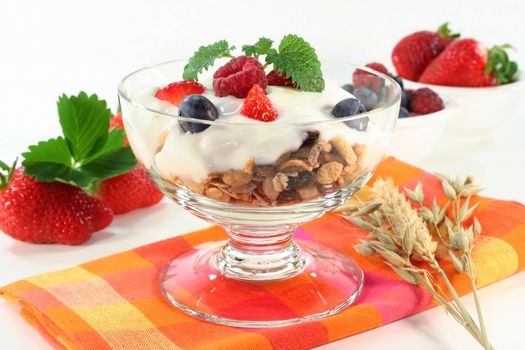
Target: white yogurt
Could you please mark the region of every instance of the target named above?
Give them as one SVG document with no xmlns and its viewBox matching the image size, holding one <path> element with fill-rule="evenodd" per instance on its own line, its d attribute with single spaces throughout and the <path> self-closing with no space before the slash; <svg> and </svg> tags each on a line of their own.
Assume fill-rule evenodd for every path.
<svg viewBox="0 0 525 350">
<path fill-rule="evenodd" d="M 362 168 L 369 169 L 377 164 L 384 153 L 385 146 L 382 131 L 370 121 L 366 133 L 350 128 L 343 123 L 322 123 L 322 121 L 334 120 L 329 111 L 338 101 L 353 96 L 335 84 L 327 82 L 325 90 L 321 93 L 305 92 L 289 88 L 269 86 L 266 93 L 279 115 L 274 122 L 262 122 L 248 118 L 240 114 L 243 99 L 232 97 L 216 97 L 212 89 L 208 89 L 204 95 L 211 100 L 220 111 L 220 120 L 229 125 L 212 125 L 202 132 L 193 134 L 183 131 L 175 119 L 167 117 L 152 117 L 144 112 L 128 113 L 133 128 L 142 129 L 134 131 L 130 141 L 139 158 L 147 168 L 154 164 L 162 176 L 170 178 L 176 177 L 197 182 L 204 180 L 210 173 L 244 169 L 248 161 L 253 158 L 256 164 L 272 164 L 284 153 L 297 150 L 303 142 L 308 131 L 319 131 L 321 140 L 328 141 L 339 134 L 351 143 L 367 144 L 367 150 L 360 162 Z M 142 104 L 165 113 L 177 114 L 177 107 L 153 97 L 157 88 L 141 91 L 131 97 Z M 159 152 L 160 140 L 167 131 L 168 137 Z M 313 125 L 297 125 L 297 123 L 321 122 Z"/>
</svg>

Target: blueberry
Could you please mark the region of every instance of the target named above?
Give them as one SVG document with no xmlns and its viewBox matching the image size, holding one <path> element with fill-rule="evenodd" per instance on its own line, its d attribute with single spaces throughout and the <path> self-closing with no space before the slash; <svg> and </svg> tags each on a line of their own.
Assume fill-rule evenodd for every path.
<svg viewBox="0 0 525 350">
<path fill-rule="evenodd" d="M 357 114 L 366 112 L 367 110 L 365 106 L 356 98 L 348 98 L 342 100 L 335 105 L 330 113 L 337 118 L 352 116 Z M 362 131 L 366 130 L 368 124 L 369 118 L 365 117 L 360 119 L 345 121 L 348 126 L 357 130 Z"/>
<path fill-rule="evenodd" d="M 408 109 L 409 101 L 407 93 L 406 94 L 405 90 L 402 90 L 401 101 L 401 107 Z"/>
<path fill-rule="evenodd" d="M 354 89 L 353 85 L 348 83 L 349 84 L 345 84 L 340 87 L 350 93 L 353 93 Z"/>
<path fill-rule="evenodd" d="M 210 100 L 203 96 L 198 94 L 194 94 L 186 97 L 179 106 L 179 116 L 197 119 L 213 121 L 217 119 L 219 114 L 218 110 Z M 183 130 L 192 133 L 198 133 L 203 131 L 211 125 L 200 123 L 195 123 L 184 121 L 180 121 L 179 124 Z"/>
<path fill-rule="evenodd" d="M 410 113 L 409 112 L 406 108 L 402 107 L 400 107 L 399 115 L 398 118 L 406 118 L 410 117 Z"/>
<path fill-rule="evenodd" d="M 375 108 L 378 103 L 378 95 L 373 91 L 372 90 L 365 87 L 362 87 L 355 89 L 354 93 L 353 93 L 356 98 L 360 100 L 363 105 L 369 110 Z"/>
<path fill-rule="evenodd" d="M 400 85 L 401 89 L 404 89 L 404 84 L 402 78 L 398 76 L 395 75 L 391 77 Z"/>
</svg>

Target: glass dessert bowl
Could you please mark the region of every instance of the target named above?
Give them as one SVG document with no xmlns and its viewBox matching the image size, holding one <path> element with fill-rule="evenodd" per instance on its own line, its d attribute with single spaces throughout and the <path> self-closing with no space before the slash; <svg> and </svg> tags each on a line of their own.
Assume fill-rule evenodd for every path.
<svg viewBox="0 0 525 350">
<path fill-rule="evenodd" d="M 226 325 L 244 327 L 275 327 L 323 318 L 342 310 L 356 299 L 363 285 L 363 272 L 350 256 L 330 247 L 305 239 L 294 239 L 293 235 L 299 225 L 318 218 L 342 204 L 368 181 L 384 154 L 398 115 L 401 89 L 391 78 L 371 70 L 344 63 L 323 63 L 324 76 L 329 78 L 322 92 L 307 92 L 288 86 L 267 86 L 265 90 L 274 114 L 267 120 L 246 117 L 251 91 L 246 99 L 230 96 L 218 97 L 210 84 L 203 83 L 205 90 L 187 97 L 178 105 L 162 99 L 158 91 L 181 75 L 186 61 L 176 60 L 144 68 L 126 76 L 118 86 L 126 133 L 134 153 L 159 188 L 170 198 L 198 217 L 223 227 L 229 237 L 227 241 L 203 244 L 177 256 L 165 266 L 160 276 L 160 288 L 172 304 L 195 317 Z M 349 81 L 355 72 L 365 73 L 379 83 L 381 87 L 372 107 L 368 100 L 368 111 L 351 94 L 339 86 Z"/>
</svg>

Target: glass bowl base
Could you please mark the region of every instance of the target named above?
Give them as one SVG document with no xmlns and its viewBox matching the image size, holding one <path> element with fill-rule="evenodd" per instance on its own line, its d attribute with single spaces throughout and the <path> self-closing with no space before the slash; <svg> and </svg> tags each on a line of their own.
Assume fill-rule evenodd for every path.
<svg viewBox="0 0 525 350">
<path fill-rule="evenodd" d="M 188 314 L 203 320 L 229 326 L 256 328 L 280 327 L 319 319 L 335 314 L 354 302 L 360 293 L 364 279 L 362 270 L 350 256 L 323 245 L 303 240 L 295 240 L 301 254 L 297 259 L 299 266 L 293 275 L 287 274 L 285 278 L 262 280 L 256 275 L 261 271 L 254 273 L 253 279 L 232 277 L 223 273 L 218 262 L 227 242 L 208 243 L 200 245 L 189 251 L 183 253 L 167 264 L 161 273 L 160 280 L 161 290 L 171 303 Z"/>
</svg>

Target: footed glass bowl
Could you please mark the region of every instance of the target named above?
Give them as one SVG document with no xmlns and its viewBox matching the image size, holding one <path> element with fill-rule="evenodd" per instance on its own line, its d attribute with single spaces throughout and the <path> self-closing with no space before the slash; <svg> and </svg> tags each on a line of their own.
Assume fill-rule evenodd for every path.
<svg viewBox="0 0 525 350">
<path fill-rule="evenodd" d="M 351 257 L 333 248 L 305 239 L 294 239 L 294 233 L 300 225 L 320 217 L 343 203 L 366 183 L 383 156 L 398 116 L 401 91 L 396 82 L 385 75 L 346 63 L 323 63 L 326 88 L 322 93 L 301 92 L 295 89 L 269 86 L 266 92 L 280 115 L 273 122 L 262 122 L 238 115 L 244 100 L 231 97 L 220 99 L 214 96 L 210 83 L 205 94 L 217 108 L 220 116 L 213 121 L 179 116 L 178 106 L 154 98 L 155 90 L 180 79 L 185 61 L 177 60 L 143 68 L 126 76 L 118 86 L 126 133 L 137 158 L 157 185 L 167 196 L 198 217 L 223 227 L 229 236 L 227 241 L 200 245 L 177 256 L 165 266 L 160 275 L 160 288 L 172 304 L 191 315 L 211 322 L 238 327 L 269 327 L 282 326 L 318 319 L 337 313 L 356 300 L 363 285 L 363 272 Z M 338 101 L 352 96 L 338 87 L 351 81 L 355 71 L 366 72 L 379 91 L 364 102 L 369 111 L 356 115 L 336 118 L 329 113 Z M 200 81 L 212 81 L 205 75 Z"/>
</svg>

